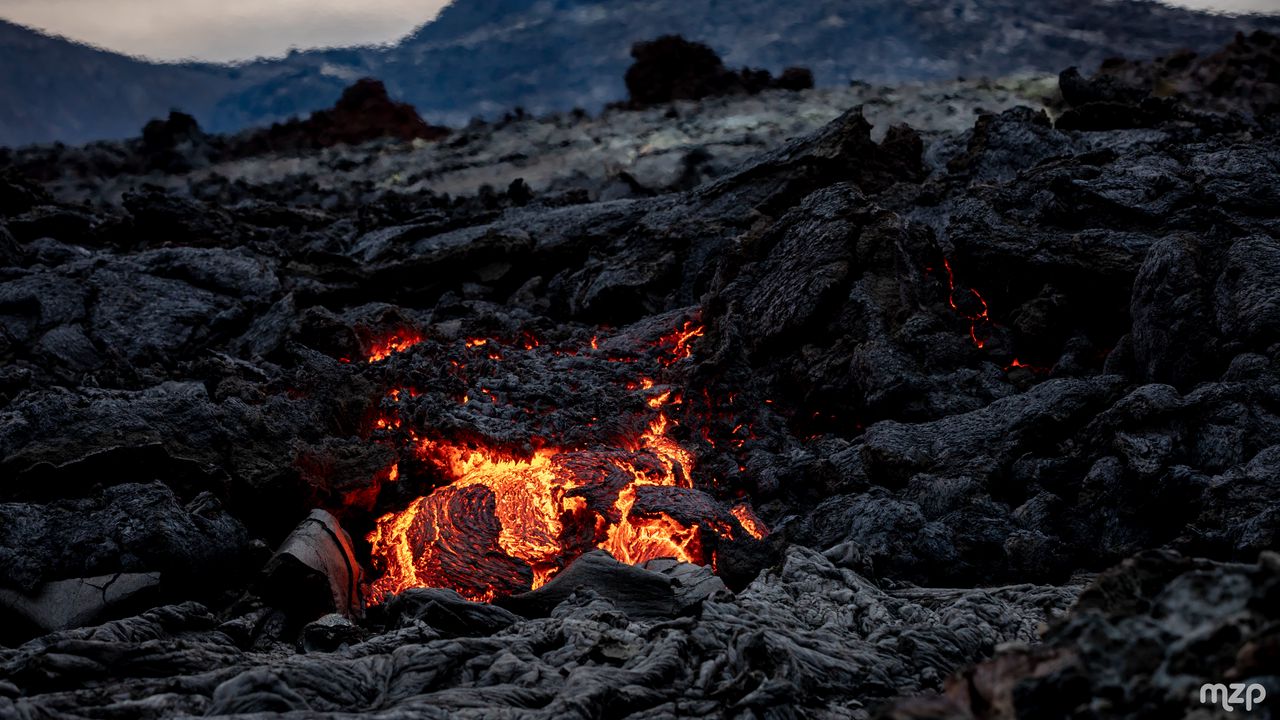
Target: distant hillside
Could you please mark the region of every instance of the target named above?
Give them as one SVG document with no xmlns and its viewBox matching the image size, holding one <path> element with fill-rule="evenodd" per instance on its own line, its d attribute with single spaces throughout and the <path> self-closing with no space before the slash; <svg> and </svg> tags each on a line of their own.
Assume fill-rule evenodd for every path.
<svg viewBox="0 0 1280 720">
<path fill-rule="evenodd" d="M 198 113 L 205 113 L 235 87 L 236 79 L 228 68 L 194 65 L 157 65 L 37 33 L 0 20 L 0 144 L 60 140 L 72 142 L 137 134 L 144 120 L 167 112 L 176 100 Z"/>
<path fill-rule="evenodd" d="M 819 85 L 843 84 L 852 79 L 887 82 L 1059 70 L 1071 64 L 1091 68 L 1110 56 L 1151 57 L 1186 47 L 1203 51 L 1223 44 L 1237 29 L 1280 29 L 1280 19 L 1215 16 L 1151 3 L 1108 0 L 868 0 L 793 0 L 784 4 L 770 0 L 459 0 L 392 48 L 349 48 L 295 53 L 284 59 L 234 66 L 203 64 L 153 64 L 82 46 L 0 21 L 0 145 L 61 141 L 73 143 L 134 135 L 145 121 L 177 107 L 193 114 L 207 129 L 224 133 L 329 106 L 354 78 L 370 75 L 383 79 L 394 96 L 412 104 L 432 123 L 461 124 L 474 115 L 495 115 L 518 105 L 537 113 L 580 106 L 591 110 L 624 95 L 622 80 L 632 42 L 674 32 L 709 43 L 732 65 L 752 65 L 776 71 L 791 64 L 811 67 Z"/>
</svg>

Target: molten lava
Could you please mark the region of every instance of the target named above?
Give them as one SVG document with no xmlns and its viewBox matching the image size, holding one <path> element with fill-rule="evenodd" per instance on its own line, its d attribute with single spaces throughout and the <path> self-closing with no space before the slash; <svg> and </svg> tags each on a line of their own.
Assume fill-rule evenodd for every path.
<svg viewBox="0 0 1280 720">
<path fill-rule="evenodd" d="M 483 442 L 417 438 L 413 449 L 419 460 L 446 482 L 401 511 L 383 515 L 368 538 L 375 563 L 383 571 L 368 593 L 373 604 L 410 587 L 447 587 L 477 602 L 540 587 L 577 557 L 594 548 L 604 549 L 624 563 L 639 563 L 658 558 L 714 564 L 714 554 L 704 547 L 707 532 L 731 540 L 738 528 L 758 540 L 769 531 L 745 504 L 695 522 L 681 521 L 644 500 L 659 488 L 690 488 L 695 456 L 668 434 L 675 424 L 666 410 L 683 402 L 679 392 L 656 385 L 652 378 L 641 377 L 625 387 L 644 396 L 647 418 L 635 435 L 607 438 L 593 447 L 559 447 L 540 440 L 532 452 L 517 452 Z M 654 344 L 663 350 L 656 362 L 664 368 L 692 356 L 691 342 L 703 333 L 702 327 L 690 321 Z M 541 345 L 529 335 L 522 343 L 526 352 Z M 492 344 L 477 337 L 466 342 L 470 349 Z M 398 427 L 398 421 L 378 421 L 377 428 Z"/>
<path fill-rule="evenodd" d="M 405 511 L 384 515 L 369 538 L 374 556 L 385 560 L 384 575 L 372 585 L 373 602 L 413 586 L 451 587 L 473 600 L 491 599 L 493 587 L 476 588 L 458 584 L 458 578 L 444 573 L 441 555 L 454 553 L 457 547 L 441 542 L 443 529 L 465 529 L 475 518 L 451 516 L 452 495 L 465 488 L 480 487 L 492 496 L 493 514 L 499 525 L 494 544 L 506 556 L 523 562 L 532 573 L 528 588 L 515 576 L 503 590 L 508 592 L 540 587 L 569 561 L 594 546 L 608 551 L 622 562 L 637 563 L 665 556 L 689 562 L 704 561 L 697 525 L 685 526 L 664 513 L 650 515 L 633 511 L 638 485 L 687 487 L 691 454 L 665 435 L 668 421 L 662 413 L 632 442 L 620 442 L 621 448 L 595 451 L 543 448 L 523 457 L 486 447 L 431 440 L 420 441 L 419 457 L 432 464 L 452 482 L 411 504 Z M 610 482 L 618 485 L 608 506 L 590 509 L 580 490 L 606 488 Z M 466 552 L 485 551 L 493 548 L 466 548 Z"/>
<path fill-rule="evenodd" d="M 664 366 L 673 364 L 678 361 L 692 356 L 691 341 L 704 335 L 704 328 L 691 320 L 685 322 L 683 326 L 660 340 L 659 344 L 665 347 L 669 345 L 669 356 L 658 361 Z"/>
<path fill-rule="evenodd" d="M 370 348 L 367 360 L 371 363 L 381 361 L 396 353 L 406 350 L 422 341 L 422 336 L 415 331 L 403 331 L 373 343 Z"/>
<path fill-rule="evenodd" d="M 1004 367 L 1006 372 L 1010 372 L 1017 369 L 1025 370 L 1037 375 L 1051 372 L 1051 368 L 1037 366 L 1021 362 L 1018 358 L 1014 358 L 1009 366 Z"/>
<path fill-rule="evenodd" d="M 674 558 L 684 562 L 702 562 L 703 558 L 699 526 L 695 524 L 686 527 L 666 513 L 659 513 L 651 517 L 641 517 L 632 513 L 636 499 L 636 487 L 630 484 L 620 492 L 615 504 L 622 517 L 620 522 L 609 527 L 607 537 L 597 546 L 607 551 L 620 561 L 629 564 L 637 564 L 658 558 Z"/>
<path fill-rule="evenodd" d="M 954 273 L 949 260 L 944 259 L 943 264 L 946 272 L 949 290 L 948 295 L 948 301 L 951 308 L 970 322 L 970 336 L 976 346 L 981 349 L 985 346 L 985 340 L 980 339 L 977 333 L 978 329 L 990 320 L 987 303 L 980 293 L 971 288 L 961 289 L 957 287 Z"/>
<path fill-rule="evenodd" d="M 438 542 L 441 530 L 466 527 L 471 518 L 457 518 L 450 516 L 452 495 L 471 486 L 481 486 L 491 493 L 499 529 L 495 542 L 502 552 L 527 564 L 534 574 L 534 587 L 552 570 L 561 550 L 564 515 L 583 508 L 583 499 L 566 495 L 571 488 L 560 465 L 559 454 L 552 450 L 538 450 L 529 458 L 506 456 L 489 449 L 426 440 L 421 442 L 419 452 L 423 459 L 436 463 L 447 477 L 455 478 L 450 484 L 414 502 L 403 512 L 384 515 L 369 538 L 374 556 L 386 559 L 385 574 L 373 585 L 373 593 L 380 597 L 418 586 L 452 587 L 451 578 L 440 575 L 441 558 L 454 548 Z M 474 600 L 490 599 L 478 596 L 473 588 L 455 587 L 458 591 Z"/>
<path fill-rule="evenodd" d="M 757 540 L 762 539 L 769 534 L 769 529 L 765 525 L 748 505 L 740 504 L 732 508 L 731 511 L 734 516 L 739 522 L 747 533 Z"/>
</svg>

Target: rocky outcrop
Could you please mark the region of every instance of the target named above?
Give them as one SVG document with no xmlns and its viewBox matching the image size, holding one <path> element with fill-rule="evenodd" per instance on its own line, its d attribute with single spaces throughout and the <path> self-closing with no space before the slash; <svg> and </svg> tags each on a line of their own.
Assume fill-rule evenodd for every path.
<svg viewBox="0 0 1280 720">
<path fill-rule="evenodd" d="M 1144 553 L 1097 577 L 1066 616 L 1055 621 L 1037 646 L 1010 645 L 995 656 L 949 681 L 941 697 L 901 701 L 882 715 L 896 720 L 1031 717 L 1102 711 L 1109 717 L 1202 717 L 1206 713 L 1246 711 L 1243 695 L 1230 703 L 1235 707 L 1202 702 L 1200 689 L 1204 681 L 1262 686 L 1267 699 L 1276 689 L 1274 666 L 1268 663 L 1276 651 L 1275 614 L 1280 558 L 1268 551 L 1255 564 L 1221 565 L 1165 553 Z M 1267 712 L 1265 703 L 1252 712 Z"/>
<path fill-rule="evenodd" d="M 1085 79 L 1075 67 L 1064 71 L 1061 76 L 1062 96 L 1072 109 L 1063 117 L 1070 123 L 1089 123 L 1088 118 L 1109 116 L 1118 120 L 1127 116 L 1137 123 L 1143 116 L 1141 109 L 1136 116 L 1131 109 L 1146 99 L 1175 99 L 1194 108 L 1222 112 L 1240 112 L 1264 118 L 1280 111 L 1280 37 L 1265 31 L 1256 31 L 1250 34 L 1237 34 L 1235 40 L 1220 51 L 1201 55 L 1188 50 L 1150 61 L 1117 59 L 1105 61 L 1095 75 Z M 1157 102 L 1147 105 L 1147 113 L 1159 113 Z"/>
<path fill-rule="evenodd" d="M 677 100 L 699 100 L 707 97 L 738 94 L 755 94 L 767 89 L 805 90 L 813 87 L 813 74 L 806 68 L 787 68 L 776 80 L 768 70 L 744 68 L 737 72 L 728 70 L 714 50 L 704 44 L 690 41 L 675 35 L 666 35 L 650 41 L 638 42 L 632 47 L 631 54 L 635 61 L 627 71 L 625 78 L 631 106 L 642 107 L 667 103 Z"/>
<path fill-rule="evenodd" d="M 274 124 L 266 130 L 247 133 L 237 137 L 230 152 L 237 157 L 268 152 L 285 152 L 294 153 L 346 144 L 357 144 L 376 139 L 415 140 L 438 140 L 450 134 L 446 128 L 433 126 L 423 121 L 411 105 L 391 100 L 383 83 L 375 79 L 365 77 L 344 90 L 342 95 L 332 108 L 315 112 L 305 119 Z"/>
</svg>

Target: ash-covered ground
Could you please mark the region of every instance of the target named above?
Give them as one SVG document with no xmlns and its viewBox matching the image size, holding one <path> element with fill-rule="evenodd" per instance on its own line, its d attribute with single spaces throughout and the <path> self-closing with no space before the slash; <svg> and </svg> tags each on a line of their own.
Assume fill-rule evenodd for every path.
<svg viewBox="0 0 1280 720">
<path fill-rule="evenodd" d="M 732 95 L 585 116 L 511 117 L 450 132 L 428 126 L 364 82 L 326 115 L 230 138 L 209 136 L 178 113 L 128 143 L 5 150 L 0 209 L 0 718 L 141 718 L 183 716 L 923 718 L 1228 718 L 1227 709 L 1198 702 L 1201 683 L 1259 683 L 1272 699 L 1253 713 L 1270 718 L 1280 688 L 1280 123 L 1280 43 L 1259 33 L 1208 57 L 1179 56 L 1052 78 Z"/>
</svg>

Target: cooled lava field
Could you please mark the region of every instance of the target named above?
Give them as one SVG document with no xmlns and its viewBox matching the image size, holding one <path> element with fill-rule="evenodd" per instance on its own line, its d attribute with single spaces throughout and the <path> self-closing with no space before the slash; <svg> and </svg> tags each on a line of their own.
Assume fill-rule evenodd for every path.
<svg viewBox="0 0 1280 720">
<path fill-rule="evenodd" d="M 355 84 L 330 112 L 234 136 L 211 136 L 176 111 L 129 141 L 0 151 L 0 718 L 318 717 L 427 718 L 1228 718 L 1197 700 L 1202 683 L 1259 683 L 1280 699 L 1280 40 L 1259 32 L 1210 55 L 1114 62 L 1044 78 L 812 90 L 795 77 L 716 76 L 721 90 L 619 105 L 599 115 L 525 116 L 451 129 L 430 126 L 371 80 Z"/>
</svg>

